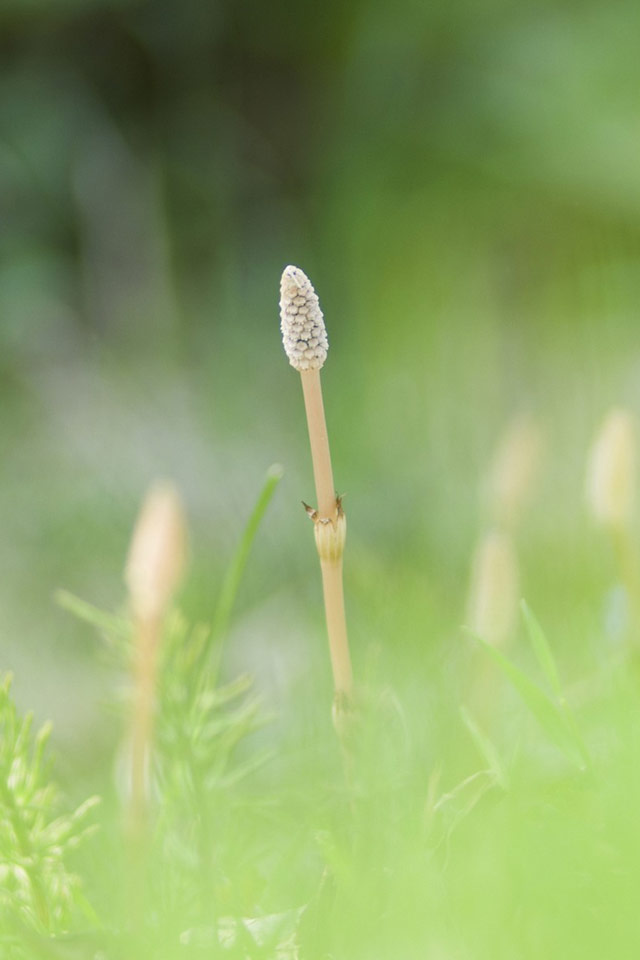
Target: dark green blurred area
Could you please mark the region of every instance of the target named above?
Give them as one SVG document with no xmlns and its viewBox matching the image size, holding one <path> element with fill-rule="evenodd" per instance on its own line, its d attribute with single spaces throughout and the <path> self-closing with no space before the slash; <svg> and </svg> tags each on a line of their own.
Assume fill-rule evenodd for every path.
<svg viewBox="0 0 640 960">
<path fill-rule="evenodd" d="M 192 572 L 183 602 L 190 617 L 208 617 L 222 573 L 270 462 L 281 461 L 287 471 L 253 554 L 229 647 L 229 669 L 250 668 L 273 702 L 287 700 L 287 677 L 323 676 L 322 704 L 330 698 L 315 557 L 300 499 L 313 497 L 299 385 L 280 348 L 277 309 L 279 275 L 288 262 L 310 274 L 325 310 L 331 349 L 323 379 L 338 485 L 346 492 L 350 529 L 347 583 L 356 662 L 363 670 L 373 643 L 400 678 L 408 665 L 443 664 L 460 656 L 471 550 L 483 522 L 479 489 L 496 442 L 515 413 L 532 412 L 548 434 L 546 467 L 521 539 L 524 594 L 568 652 L 598 631 L 599 599 L 610 575 L 581 508 L 586 444 L 603 412 L 613 401 L 640 408 L 637 306 L 640 296 L 640 135 L 637 119 L 639 6 L 630 2 L 513 4 L 504 2 L 270 4 L 108 0 L 5 0 L 0 7 L 0 627 L 3 667 L 15 669 L 18 700 L 53 720 L 71 763 L 98 760 L 116 736 L 99 708 L 114 679 L 97 666 L 98 644 L 52 602 L 53 590 L 62 586 L 106 608 L 123 604 L 121 570 L 136 509 L 150 480 L 171 475 L 183 491 L 192 525 Z"/>
</svg>

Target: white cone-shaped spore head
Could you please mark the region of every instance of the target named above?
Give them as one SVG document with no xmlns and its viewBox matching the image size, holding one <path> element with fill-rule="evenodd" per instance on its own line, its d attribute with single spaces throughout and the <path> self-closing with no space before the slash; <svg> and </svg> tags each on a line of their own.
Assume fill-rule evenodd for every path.
<svg viewBox="0 0 640 960">
<path fill-rule="evenodd" d="M 328 344 L 324 320 L 317 296 L 309 279 L 301 269 L 290 264 L 283 271 L 280 288 L 280 305 L 281 329 L 285 351 L 291 365 L 300 371 L 322 368 L 327 355 Z"/>
</svg>

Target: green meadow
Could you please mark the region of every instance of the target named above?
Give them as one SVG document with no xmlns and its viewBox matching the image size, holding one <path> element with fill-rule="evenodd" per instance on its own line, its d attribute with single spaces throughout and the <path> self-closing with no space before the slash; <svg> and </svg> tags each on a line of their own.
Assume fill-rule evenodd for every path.
<svg viewBox="0 0 640 960">
<path fill-rule="evenodd" d="M 640 413 L 640 183 L 637 115 L 639 9 L 631 3 L 516 5 L 503 0 L 308 5 L 152 0 L 3 0 L 0 16 L 0 957 L 10 960 L 248 960 L 528 960 L 638 957 L 640 857 L 640 556 L 636 421 Z M 321 376 L 335 483 L 348 519 L 343 585 L 354 685 L 348 732 L 336 731 L 320 568 L 306 505 L 317 504 L 300 378 L 283 353 L 278 301 L 280 277 L 288 263 L 304 269 L 319 296 L 330 346 Z M 145 496 L 161 480 L 176 492 L 178 533 L 166 551 L 168 586 L 150 619 L 140 597 L 156 561 L 143 558 L 131 575 L 131 541 Z"/>
</svg>

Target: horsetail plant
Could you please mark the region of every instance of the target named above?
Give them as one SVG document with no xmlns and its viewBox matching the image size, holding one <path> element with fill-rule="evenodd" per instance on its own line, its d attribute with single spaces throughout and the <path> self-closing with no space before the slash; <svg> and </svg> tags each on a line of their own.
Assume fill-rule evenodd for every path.
<svg viewBox="0 0 640 960">
<path fill-rule="evenodd" d="M 633 616 L 633 627 L 637 631 L 640 626 L 640 573 L 638 555 L 635 547 L 633 525 L 636 513 L 637 457 L 637 428 L 633 415 L 626 409 L 620 407 L 611 409 L 606 417 L 592 445 L 587 466 L 586 491 L 587 503 L 594 518 L 607 532 L 611 540 L 621 582 L 625 589 Z"/>
<path fill-rule="evenodd" d="M 519 594 L 519 567 L 516 540 L 517 527 L 529 499 L 539 470 L 543 438 L 539 424 L 530 415 L 518 415 L 512 419 L 498 447 L 487 479 L 486 490 L 489 524 L 474 551 L 467 611 L 469 625 L 473 633 L 494 647 L 506 649 L 514 637 L 518 616 Z M 495 684 L 496 677 L 487 658 L 475 656 L 471 661 L 469 699 L 476 714 L 488 727 L 493 722 L 497 700 Z"/>
<path fill-rule="evenodd" d="M 125 573 L 134 625 L 134 699 L 131 722 L 131 786 L 129 825 L 133 838 L 140 841 L 145 834 L 148 815 L 148 774 L 152 746 L 159 649 L 166 615 L 174 593 L 181 579 L 185 563 L 185 523 L 179 494 L 171 484 L 161 483 L 151 488 L 141 508 L 132 537 Z"/>
<path fill-rule="evenodd" d="M 635 510 L 635 499 L 637 447 L 635 423 L 630 412 L 622 408 L 614 408 L 609 412 L 600 429 L 591 448 L 587 474 L 587 498 L 591 511 L 598 522 L 611 530 L 629 529 Z"/>
<path fill-rule="evenodd" d="M 321 565 L 325 611 L 334 684 L 333 723 L 341 739 L 348 725 L 353 691 L 353 682 L 345 615 L 343 583 L 343 555 L 346 536 L 346 519 L 340 498 L 335 491 L 321 385 L 320 371 L 327 357 L 328 343 L 323 316 L 316 293 L 309 279 L 300 268 L 290 265 L 283 270 L 280 289 L 281 330 L 284 348 L 291 365 L 300 373 L 303 391 L 311 450 L 317 501 L 317 509 L 304 505 L 307 513 L 313 522 L 316 545 Z"/>
<path fill-rule="evenodd" d="M 518 616 L 519 592 L 519 578 L 516 542 L 517 527 L 531 494 L 540 466 L 543 436 L 539 425 L 531 416 L 521 415 L 514 418 L 505 432 L 492 463 L 487 486 L 488 509 L 490 524 L 474 551 L 468 607 L 469 623 L 474 633 L 497 646 L 506 646 L 512 637 Z"/>
</svg>

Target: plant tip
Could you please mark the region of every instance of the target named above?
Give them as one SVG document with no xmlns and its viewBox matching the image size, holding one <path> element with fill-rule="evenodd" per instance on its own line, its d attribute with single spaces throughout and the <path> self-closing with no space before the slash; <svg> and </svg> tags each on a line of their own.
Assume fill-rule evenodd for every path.
<svg viewBox="0 0 640 960">
<path fill-rule="evenodd" d="M 632 414 L 624 408 L 614 408 L 608 413 L 592 446 L 588 463 L 586 491 L 588 503 L 594 516 L 601 524 L 614 528 L 627 528 L 631 522 L 635 509 L 635 493 L 637 470 L 637 450 L 636 425 Z"/>
<path fill-rule="evenodd" d="M 152 487 L 145 498 L 137 520 L 130 547 L 125 573 L 125 578 L 129 591 L 133 610 L 136 616 L 144 620 L 151 620 L 162 615 L 181 579 L 185 565 L 186 549 L 186 532 L 184 515 L 180 497 L 175 487 L 169 482 L 159 482 Z"/>
<path fill-rule="evenodd" d="M 322 368 L 327 355 L 328 344 L 323 315 L 314 289 L 306 274 L 298 267 L 289 264 L 283 271 L 280 287 L 280 305 L 281 327 L 284 348 L 291 365 L 300 372 Z"/>
</svg>

